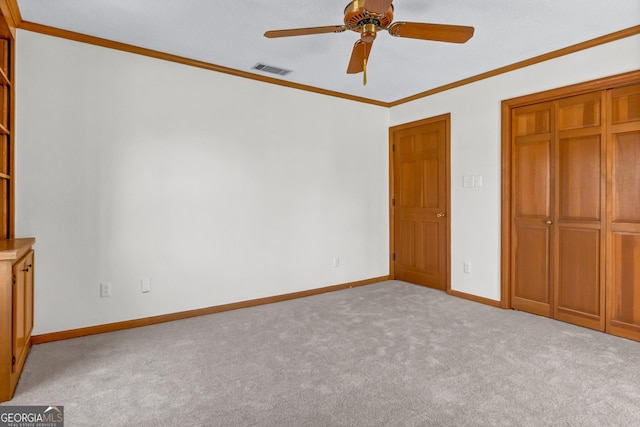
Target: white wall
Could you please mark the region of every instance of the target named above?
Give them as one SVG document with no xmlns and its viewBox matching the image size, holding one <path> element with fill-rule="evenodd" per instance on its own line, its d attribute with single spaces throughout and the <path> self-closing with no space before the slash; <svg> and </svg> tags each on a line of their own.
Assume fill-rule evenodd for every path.
<svg viewBox="0 0 640 427">
<path fill-rule="evenodd" d="M 388 109 L 286 88 L 18 30 L 17 69 L 16 235 L 36 237 L 35 334 L 39 334 L 235 302 L 388 275 Z M 112 297 L 99 298 L 99 282 L 112 282 Z M 141 294 L 140 279 L 151 277 L 152 292 Z M 339 269 L 332 265 L 336 255 L 341 259 Z"/>
<path fill-rule="evenodd" d="M 452 224 L 451 247 L 452 289 L 495 300 L 500 300 L 500 217 L 501 195 L 501 101 L 507 99 L 630 71 L 640 69 L 640 36 L 634 36 L 471 84 L 391 108 L 390 126 L 451 112 L 451 210 L 450 215 Z M 466 175 L 483 175 L 483 187 L 462 188 L 462 178 Z M 465 260 L 471 263 L 471 274 L 466 274 L 462 271 Z"/>
<path fill-rule="evenodd" d="M 388 275 L 388 127 L 450 112 L 452 120 L 452 289 L 496 300 L 500 297 L 500 104 L 502 100 L 640 68 L 640 35 L 625 39 L 387 109 L 276 86 L 18 30 L 17 81 L 16 235 L 36 237 L 36 334 L 70 329 L 222 304 Z M 483 187 L 462 188 L 462 175 L 483 175 Z M 113 297 L 99 299 L 99 282 L 112 282 Z M 140 293 L 140 279 L 151 276 L 152 292 Z M 463 261 L 471 262 L 472 274 L 462 273 Z M 339 256 L 342 264 L 337 269 L 332 266 L 334 256 Z"/>
</svg>

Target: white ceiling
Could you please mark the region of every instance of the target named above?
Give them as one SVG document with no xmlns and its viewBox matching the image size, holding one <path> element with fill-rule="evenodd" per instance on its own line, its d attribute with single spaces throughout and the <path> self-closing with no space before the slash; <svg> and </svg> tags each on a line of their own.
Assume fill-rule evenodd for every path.
<svg viewBox="0 0 640 427">
<path fill-rule="evenodd" d="M 378 34 L 367 67 L 367 85 L 363 87 L 362 74 L 347 75 L 346 70 L 353 44 L 359 37 L 354 31 L 273 39 L 262 37 L 265 31 L 270 30 L 342 24 L 343 11 L 349 0 L 17 0 L 23 20 L 190 58 L 251 73 L 275 77 L 250 69 L 258 62 L 292 70 L 283 80 L 384 102 L 391 102 L 469 77 L 640 24 L 640 0 L 394 0 L 394 20 L 475 26 L 474 37 L 465 44 L 444 43 L 391 37 L 387 32 Z"/>
</svg>

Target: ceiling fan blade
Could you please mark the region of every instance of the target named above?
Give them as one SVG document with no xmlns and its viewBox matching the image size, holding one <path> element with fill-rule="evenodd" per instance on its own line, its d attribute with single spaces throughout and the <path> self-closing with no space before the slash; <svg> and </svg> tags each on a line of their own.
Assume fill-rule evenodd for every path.
<svg viewBox="0 0 640 427">
<path fill-rule="evenodd" d="M 392 3 L 392 0 L 365 0 L 364 8 L 368 11 L 377 14 L 384 14 L 388 10 Z"/>
<path fill-rule="evenodd" d="M 264 36 L 268 38 L 274 38 L 294 36 L 307 35 L 329 33 L 337 33 L 344 32 L 347 28 L 343 25 L 335 25 L 333 26 L 312 27 L 306 28 L 289 29 L 281 30 L 274 30 L 265 32 Z"/>
<path fill-rule="evenodd" d="M 388 30 L 391 35 L 399 37 L 458 43 L 464 43 L 470 39 L 474 33 L 474 28 L 467 26 L 448 25 L 440 24 L 417 23 L 409 22 L 397 22 L 390 25 Z"/>
<path fill-rule="evenodd" d="M 354 45 L 354 46 L 347 70 L 347 74 L 354 74 L 362 72 L 365 70 L 365 60 L 369 60 L 368 59 L 373 43 L 368 43 L 358 40 Z"/>
</svg>

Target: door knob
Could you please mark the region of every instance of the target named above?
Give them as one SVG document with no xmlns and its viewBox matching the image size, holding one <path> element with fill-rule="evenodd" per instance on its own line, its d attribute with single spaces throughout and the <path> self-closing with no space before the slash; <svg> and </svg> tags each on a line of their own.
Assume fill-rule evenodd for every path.
<svg viewBox="0 0 640 427">
<path fill-rule="evenodd" d="M 552 225 L 553 223 L 553 221 L 551 220 L 547 220 L 544 222 L 548 225 Z"/>
<path fill-rule="evenodd" d="M 438 218 L 442 218 L 446 216 L 446 214 L 444 213 L 437 213 L 436 216 Z"/>
</svg>

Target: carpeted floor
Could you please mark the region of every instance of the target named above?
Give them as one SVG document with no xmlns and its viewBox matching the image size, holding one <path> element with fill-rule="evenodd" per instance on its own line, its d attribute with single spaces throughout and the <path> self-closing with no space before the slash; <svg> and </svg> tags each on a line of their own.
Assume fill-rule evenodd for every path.
<svg viewBox="0 0 640 427">
<path fill-rule="evenodd" d="M 640 426 L 640 343 L 529 314 L 490 307 L 403 282 L 391 281 L 312 297 L 129 330 L 33 346 L 13 400 L 2 405 L 64 405 L 66 426 L 577 426 Z"/>
</svg>

